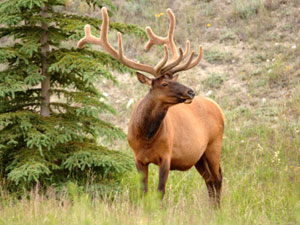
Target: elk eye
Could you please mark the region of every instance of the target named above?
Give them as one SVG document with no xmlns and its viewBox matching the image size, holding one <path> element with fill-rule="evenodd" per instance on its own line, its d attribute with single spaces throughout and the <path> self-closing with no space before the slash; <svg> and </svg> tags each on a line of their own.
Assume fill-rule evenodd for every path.
<svg viewBox="0 0 300 225">
<path fill-rule="evenodd" d="M 163 87 L 167 87 L 169 85 L 167 83 L 163 83 L 162 85 Z"/>
</svg>

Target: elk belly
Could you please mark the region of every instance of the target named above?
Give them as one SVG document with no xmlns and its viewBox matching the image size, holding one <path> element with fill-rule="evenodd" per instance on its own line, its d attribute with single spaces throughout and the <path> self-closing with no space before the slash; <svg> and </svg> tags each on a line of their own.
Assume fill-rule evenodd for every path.
<svg viewBox="0 0 300 225">
<path fill-rule="evenodd" d="M 197 144 L 192 146 L 191 145 L 181 146 L 173 146 L 173 148 L 171 160 L 171 170 L 187 170 L 193 166 L 199 161 L 205 150 L 207 145 L 200 142 L 197 142 Z"/>
</svg>

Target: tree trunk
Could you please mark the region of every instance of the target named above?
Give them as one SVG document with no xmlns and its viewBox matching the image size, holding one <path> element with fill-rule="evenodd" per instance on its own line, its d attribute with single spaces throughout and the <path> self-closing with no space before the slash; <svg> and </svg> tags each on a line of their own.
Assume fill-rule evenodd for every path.
<svg viewBox="0 0 300 225">
<path fill-rule="evenodd" d="M 43 31 L 41 39 L 41 44 L 42 64 L 42 75 L 46 78 L 42 81 L 41 86 L 42 91 L 41 109 L 40 114 L 45 117 L 50 116 L 50 77 L 47 73 L 47 67 L 48 69 L 47 60 L 49 50 L 48 37 L 48 27 L 46 23 L 42 21 L 42 27 Z M 47 12 L 48 6 L 46 2 L 41 12 L 41 16 L 44 18 L 48 17 L 47 16 Z"/>
</svg>

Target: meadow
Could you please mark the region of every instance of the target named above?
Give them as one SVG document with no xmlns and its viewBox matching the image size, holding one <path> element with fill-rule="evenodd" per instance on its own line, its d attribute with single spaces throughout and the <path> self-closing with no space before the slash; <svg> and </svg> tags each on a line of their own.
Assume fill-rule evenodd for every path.
<svg viewBox="0 0 300 225">
<path fill-rule="evenodd" d="M 194 168 L 185 172 L 171 171 L 168 179 L 165 198 L 161 201 L 156 191 L 158 180 L 158 168 L 154 165 L 150 166 L 149 188 L 150 192 L 145 196 L 141 193 L 140 178 L 135 170 L 127 173 L 122 179 L 118 189 L 102 195 L 81 189 L 71 183 L 58 193 L 52 188 L 42 194 L 37 188 L 19 199 L 0 189 L 0 224 L 110 224 L 231 224 L 285 224 L 292 225 L 300 224 L 300 4 L 298 0 L 284 1 L 242 0 L 214 1 L 195 0 L 183 1 L 141 0 L 136 3 L 132 2 L 115 1 L 119 10 L 111 20 L 137 24 L 142 27 L 150 25 L 156 33 L 165 34 L 168 22 L 165 12 L 166 7 L 172 8 L 177 18 L 178 25 L 175 34 L 175 40 L 182 46 L 187 38 L 191 40 L 193 48 L 202 43 L 205 57 L 197 68 L 180 74 L 179 82 L 191 87 L 198 95 L 210 97 L 216 101 L 224 111 L 226 119 L 222 150 L 223 187 L 221 209 L 216 210 L 210 206 L 206 186 L 203 179 Z M 137 79 L 127 74 L 123 75 L 115 74 L 119 82 L 118 87 L 107 81 L 98 85 L 107 95 L 109 103 L 119 112 L 116 116 L 106 116 L 126 131 L 133 105 L 148 92 L 147 88 L 138 83 Z M 137 39 L 125 38 L 125 54 L 143 61 L 156 62 L 156 55 L 162 54 L 161 48 L 157 48 L 154 52 L 146 53 L 142 50 L 143 44 Z M 108 144 L 133 156 L 126 140 L 119 140 Z M 114 40 L 115 34 L 110 34 L 110 39 Z M 86 13 L 83 6 L 78 9 Z M 99 12 L 94 12 L 94 16 L 100 16 Z M 133 45 L 138 47 L 132 50 Z"/>
<path fill-rule="evenodd" d="M 205 183 L 195 169 L 184 172 L 171 171 L 167 184 L 167 194 L 162 202 L 156 192 L 158 174 L 156 166 L 150 166 L 150 191 L 146 196 L 142 195 L 140 187 L 140 176 L 135 172 L 127 174 L 122 181 L 121 191 L 117 194 L 113 192 L 103 199 L 80 190 L 72 183 L 59 196 L 51 189 L 45 194 L 39 194 L 37 189 L 21 200 L 16 200 L 2 192 L 1 199 L 1 210 L 0 214 L 1 224 L 299 224 L 300 220 L 299 210 L 300 206 L 299 149 L 300 142 L 299 138 L 295 138 L 299 133 L 299 127 L 284 118 L 280 118 L 276 128 L 264 122 L 254 125 L 244 121 L 245 117 L 233 110 L 227 113 L 227 127 L 223 144 L 222 167 L 224 172 L 223 179 L 223 188 L 222 207 L 217 211 L 209 205 Z M 248 111 L 247 119 L 251 116 Z"/>
</svg>

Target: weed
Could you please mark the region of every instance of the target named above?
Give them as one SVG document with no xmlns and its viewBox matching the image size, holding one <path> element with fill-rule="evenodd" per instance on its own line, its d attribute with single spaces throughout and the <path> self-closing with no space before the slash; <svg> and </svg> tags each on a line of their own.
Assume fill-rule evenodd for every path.
<svg viewBox="0 0 300 225">
<path fill-rule="evenodd" d="M 244 20 L 248 19 L 248 18 L 258 14 L 261 9 L 262 7 L 263 9 L 263 0 L 236 0 L 238 1 L 234 1 L 233 8 L 233 15 L 234 15 Z"/>
<path fill-rule="evenodd" d="M 220 43 L 229 42 L 233 42 L 237 40 L 237 36 L 236 35 L 233 31 L 228 30 L 224 32 L 223 32 L 220 37 L 219 39 Z"/>
<path fill-rule="evenodd" d="M 220 50 L 214 49 L 204 50 L 204 59 L 210 63 L 212 64 L 216 64 L 231 63 L 234 58 L 230 52 L 221 52 Z"/>
<path fill-rule="evenodd" d="M 224 79 L 223 76 L 222 76 L 214 73 L 210 75 L 209 76 L 206 80 L 205 79 L 203 83 L 210 88 L 217 89 L 215 88 L 220 88 L 223 83 L 224 83 Z"/>
<path fill-rule="evenodd" d="M 264 54 L 258 53 L 256 53 L 250 56 L 251 63 L 253 63 L 260 64 L 258 63 L 265 62 L 266 60 L 266 56 Z"/>
<path fill-rule="evenodd" d="M 270 62 L 270 64 L 266 66 L 266 76 L 268 77 L 269 85 L 273 85 L 275 84 L 279 85 L 283 85 L 290 80 L 290 73 L 292 68 L 283 61 L 281 56 L 276 56 L 272 62 Z"/>
</svg>

